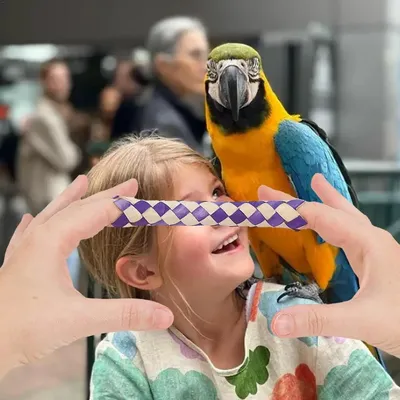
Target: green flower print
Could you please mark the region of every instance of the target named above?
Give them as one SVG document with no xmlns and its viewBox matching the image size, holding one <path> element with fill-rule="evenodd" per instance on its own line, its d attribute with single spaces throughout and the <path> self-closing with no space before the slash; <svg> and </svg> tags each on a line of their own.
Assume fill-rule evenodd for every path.
<svg viewBox="0 0 400 400">
<path fill-rule="evenodd" d="M 362 400 L 367 398 L 377 400 L 389 400 L 389 393 L 392 386 L 392 382 L 389 376 L 371 354 L 365 350 L 357 349 L 352 352 L 347 365 L 340 365 L 335 367 L 330 370 L 325 379 L 324 384 L 318 387 L 318 399 L 323 400 L 334 400 L 341 399 Z"/>
<path fill-rule="evenodd" d="M 92 391 L 93 399 L 116 398 L 132 399 L 151 400 L 153 399 L 148 381 L 141 371 L 133 365 L 132 361 L 127 358 L 123 358 L 118 352 L 111 348 L 107 348 L 97 359 L 93 366 L 92 383 Z"/>
<path fill-rule="evenodd" d="M 230 377 L 226 377 L 226 380 L 231 384 L 235 386 L 236 395 L 241 399 L 246 399 L 251 394 L 253 395 L 257 393 L 257 384 L 262 385 L 268 380 L 269 376 L 267 367 L 270 359 L 270 352 L 265 346 L 259 346 L 253 351 L 249 350 L 249 357 L 247 358 L 245 363 L 236 375 Z"/>
<path fill-rule="evenodd" d="M 108 348 L 99 356 L 94 365 L 92 383 L 92 389 L 93 399 L 115 398 L 149 400 L 159 399 L 166 400 L 218 400 L 216 388 L 213 383 L 208 377 L 201 373 L 196 371 L 190 371 L 183 375 L 178 369 L 171 368 L 163 370 L 154 381 L 148 379 L 139 368 L 137 368 L 128 358 L 122 357 L 114 348 Z"/>
<path fill-rule="evenodd" d="M 213 383 L 206 375 L 196 371 L 190 371 L 185 374 L 175 368 L 168 368 L 161 372 L 154 381 L 150 383 L 154 399 L 171 400 L 218 400 L 217 392 Z"/>
</svg>

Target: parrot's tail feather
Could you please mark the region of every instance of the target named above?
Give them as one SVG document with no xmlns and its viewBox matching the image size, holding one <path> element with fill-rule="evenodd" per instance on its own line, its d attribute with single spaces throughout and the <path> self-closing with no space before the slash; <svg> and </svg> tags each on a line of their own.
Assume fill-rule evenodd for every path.
<svg viewBox="0 0 400 400">
<path fill-rule="evenodd" d="M 320 235 L 316 235 L 317 237 L 317 243 L 320 244 L 324 244 L 325 242 L 325 241 Z"/>
<path fill-rule="evenodd" d="M 281 264 L 283 268 L 282 277 L 284 283 L 287 284 L 300 281 L 302 283 L 309 283 L 314 281 L 309 277 L 305 275 L 300 273 L 293 268 L 281 255 L 279 258 Z"/>
<path fill-rule="evenodd" d="M 348 281 L 342 280 L 335 280 L 334 282 L 335 286 L 343 286 L 348 285 Z"/>
</svg>

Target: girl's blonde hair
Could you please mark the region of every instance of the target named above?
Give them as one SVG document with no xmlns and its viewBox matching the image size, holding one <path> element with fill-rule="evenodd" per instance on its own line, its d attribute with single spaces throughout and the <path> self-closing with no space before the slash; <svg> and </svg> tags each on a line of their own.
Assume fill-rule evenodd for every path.
<svg viewBox="0 0 400 400">
<path fill-rule="evenodd" d="M 185 144 L 177 140 L 164 138 L 154 135 L 146 136 L 142 134 L 137 137 L 131 136 L 116 142 L 107 152 L 98 164 L 94 166 L 88 174 L 89 185 L 87 196 L 106 190 L 133 178 L 138 181 L 138 191 L 135 197 L 150 200 L 172 200 L 173 192 L 173 176 L 177 169 L 185 164 L 204 165 L 215 176 L 215 172 L 210 162 Z M 157 240 L 156 235 L 157 228 L 148 227 L 119 228 L 106 228 L 92 238 L 80 242 L 79 251 L 83 262 L 93 278 L 103 285 L 110 295 L 132 298 L 149 298 L 149 294 L 131 287 L 118 278 L 116 273 L 115 266 L 118 259 L 125 256 L 139 257 L 149 252 L 152 245 Z"/>
</svg>

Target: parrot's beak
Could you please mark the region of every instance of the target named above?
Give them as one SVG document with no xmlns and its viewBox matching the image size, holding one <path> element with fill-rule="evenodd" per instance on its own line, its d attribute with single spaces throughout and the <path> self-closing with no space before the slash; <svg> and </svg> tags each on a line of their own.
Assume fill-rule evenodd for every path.
<svg viewBox="0 0 400 400">
<path fill-rule="evenodd" d="M 239 117 L 239 112 L 240 110 L 246 102 L 248 88 L 246 76 L 236 65 L 230 65 L 223 70 L 220 77 L 219 90 L 220 98 L 225 108 L 230 109 L 232 113 L 232 117 L 234 121 L 238 121 Z"/>
</svg>

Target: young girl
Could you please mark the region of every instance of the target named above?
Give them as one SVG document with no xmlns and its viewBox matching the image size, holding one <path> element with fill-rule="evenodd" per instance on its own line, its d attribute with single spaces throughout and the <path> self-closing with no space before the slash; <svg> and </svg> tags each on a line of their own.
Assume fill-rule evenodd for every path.
<svg viewBox="0 0 400 400">
<path fill-rule="evenodd" d="M 245 299 L 241 287 L 253 275 L 254 265 L 250 254 L 246 229 L 237 227 L 180 227 L 163 227 L 107 228 L 93 238 L 81 242 L 80 249 L 84 262 L 94 276 L 112 293 L 124 297 L 152 299 L 167 306 L 173 311 L 175 318 L 173 326 L 165 331 L 110 333 L 98 347 L 92 376 L 91 399 L 192 400 L 258 399 L 289 400 L 339 399 L 354 400 L 400 398 L 400 390 L 361 342 L 332 337 L 310 337 L 298 339 L 280 339 L 272 335 L 270 325 L 274 314 L 282 307 L 312 303 L 306 300 L 290 298 L 278 303 L 277 298 L 283 291 L 283 286 L 260 281 L 252 286 Z M 152 199 L 206 201 L 231 201 L 208 161 L 179 141 L 154 137 L 128 139 L 115 145 L 89 173 L 89 195 L 136 177 L 140 186 L 136 198 Z"/>
</svg>

